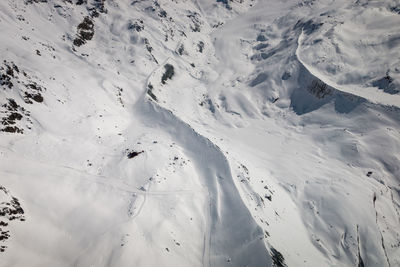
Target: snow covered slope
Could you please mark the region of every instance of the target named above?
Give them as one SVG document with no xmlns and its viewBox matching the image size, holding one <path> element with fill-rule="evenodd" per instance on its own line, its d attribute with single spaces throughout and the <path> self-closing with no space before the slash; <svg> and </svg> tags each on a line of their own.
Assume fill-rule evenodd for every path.
<svg viewBox="0 0 400 267">
<path fill-rule="evenodd" d="M 0 2 L 0 235 L 0 266 L 400 266 L 400 28 L 400 1 L 290 0 L 157 0 L 5 0 Z"/>
</svg>

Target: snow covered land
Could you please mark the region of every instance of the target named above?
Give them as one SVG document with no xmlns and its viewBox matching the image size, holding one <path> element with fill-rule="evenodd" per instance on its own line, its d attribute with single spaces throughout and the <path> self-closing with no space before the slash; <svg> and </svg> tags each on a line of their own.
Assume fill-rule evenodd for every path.
<svg viewBox="0 0 400 267">
<path fill-rule="evenodd" d="M 213 266 L 315 266 L 351 266 L 400 267 L 400 0 L 0 0 L 0 266 Z"/>
</svg>

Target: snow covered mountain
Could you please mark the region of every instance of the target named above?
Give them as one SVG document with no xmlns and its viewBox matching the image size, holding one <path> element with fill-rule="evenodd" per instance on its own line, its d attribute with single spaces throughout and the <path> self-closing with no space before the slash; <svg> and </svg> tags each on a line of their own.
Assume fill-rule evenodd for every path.
<svg viewBox="0 0 400 267">
<path fill-rule="evenodd" d="M 0 266 L 346 266 L 400 266 L 400 27 L 400 0 L 282 0 L 1 0 L 0 5 Z"/>
</svg>

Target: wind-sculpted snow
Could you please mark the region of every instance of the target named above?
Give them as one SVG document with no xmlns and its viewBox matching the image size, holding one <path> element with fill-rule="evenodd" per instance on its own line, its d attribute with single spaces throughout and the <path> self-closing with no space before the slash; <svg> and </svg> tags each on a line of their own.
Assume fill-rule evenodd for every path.
<svg viewBox="0 0 400 267">
<path fill-rule="evenodd" d="M 397 25 L 400 23 L 400 17 L 395 13 L 389 11 L 393 1 L 372 1 L 363 3 L 359 1 L 354 3 L 343 1 L 338 1 L 333 6 L 341 8 L 334 11 L 333 8 L 321 13 L 319 20 L 323 21 L 319 29 L 314 29 L 311 33 L 305 28 L 299 39 L 299 45 L 297 56 L 302 63 L 312 73 L 328 84 L 342 91 L 361 96 L 371 102 L 399 107 L 400 100 L 399 89 L 399 61 L 397 52 L 400 47 L 400 37 Z M 386 77 L 387 82 L 378 82 Z"/>
<path fill-rule="evenodd" d="M 255 266 L 271 266 L 271 260 L 264 242 L 262 229 L 257 225 L 244 204 L 240 198 L 234 184 L 229 164 L 222 151 L 209 140 L 198 134 L 190 126 L 174 116 L 172 112 L 164 109 L 144 98 L 144 103 L 139 103 L 137 107 L 140 111 L 146 124 L 161 126 L 184 150 L 194 163 L 208 198 L 205 204 L 206 228 L 204 235 L 204 245 L 203 266 L 223 266 L 230 262 L 238 266 L 248 265 Z"/>
<path fill-rule="evenodd" d="M 0 266 L 345 266 L 398 266 L 400 262 L 400 178 L 399 21 L 399 5 L 397 1 L 350 1 L 195 0 L 175 1 L 21 0 L 0 2 L 0 188 L 3 195 L 0 246 Z"/>
</svg>

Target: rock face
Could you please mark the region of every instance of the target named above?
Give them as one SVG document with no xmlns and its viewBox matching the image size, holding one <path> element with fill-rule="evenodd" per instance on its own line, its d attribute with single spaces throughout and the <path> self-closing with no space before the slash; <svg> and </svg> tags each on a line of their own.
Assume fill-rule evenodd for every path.
<svg viewBox="0 0 400 267">
<path fill-rule="evenodd" d="M 139 0 L 22 0 L 0 2 L 0 240 L 0 266 L 346 266 L 400 266 L 400 154 L 400 75 L 399 8 L 391 1 L 349 1 L 191 0 L 181 1 Z"/>
<path fill-rule="evenodd" d="M 4 186 L 0 186 L 0 201 L 1 199 L 0 210 L 0 252 L 5 252 L 7 245 L 7 241 L 11 235 L 10 230 L 7 229 L 15 223 L 12 221 L 25 221 L 24 211 L 18 199 L 10 194 L 10 193 Z"/>
<path fill-rule="evenodd" d="M 84 44 L 88 41 L 92 39 L 94 35 L 94 25 L 93 20 L 89 17 L 88 16 L 84 18 L 84 19 L 77 27 L 77 37 L 74 39 L 73 44 L 78 47 Z"/>
</svg>

